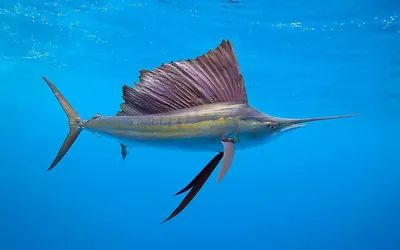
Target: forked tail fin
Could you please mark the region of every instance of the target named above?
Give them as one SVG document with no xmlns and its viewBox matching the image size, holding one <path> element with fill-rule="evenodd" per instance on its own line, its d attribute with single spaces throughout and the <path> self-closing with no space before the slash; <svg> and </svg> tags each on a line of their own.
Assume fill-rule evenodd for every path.
<svg viewBox="0 0 400 250">
<path fill-rule="evenodd" d="M 70 130 L 55 158 L 50 166 L 47 171 L 48 171 L 55 167 L 68 151 L 80 133 L 81 129 L 79 125 L 82 121 L 79 116 L 66 99 L 52 83 L 46 78 L 42 77 L 48 85 L 52 91 L 62 107 L 68 118 Z"/>
</svg>

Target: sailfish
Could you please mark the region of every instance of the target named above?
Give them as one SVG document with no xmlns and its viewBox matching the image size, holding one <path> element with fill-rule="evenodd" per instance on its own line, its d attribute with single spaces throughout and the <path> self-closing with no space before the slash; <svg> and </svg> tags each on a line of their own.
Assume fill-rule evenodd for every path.
<svg viewBox="0 0 400 250">
<path fill-rule="evenodd" d="M 180 204 L 162 223 L 174 218 L 190 203 L 222 160 L 217 178 L 217 182 L 222 180 L 230 168 L 237 150 L 264 145 L 272 139 L 282 134 L 304 126 L 308 122 L 351 117 L 356 115 L 333 116 L 310 118 L 292 119 L 276 117 L 263 113 L 249 104 L 243 77 L 240 71 L 237 59 L 231 43 L 229 39 L 223 41 L 215 48 L 194 59 L 173 61 L 169 63 L 164 63 L 152 70 L 141 70 L 139 78 L 134 87 L 123 85 L 122 90 L 122 97 L 124 101 L 120 103 L 120 109 L 114 116 L 104 116 L 98 114 L 87 120 L 81 118 L 66 99 L 50 80 L 42 76 L 62 107 L 68 118 L 69 126 L 69 132 L 48 170 L 54 168 L 68 151 L 82 131 L 86 130 L 98 135 L 108 136 L 115 139 L 120 145 L 122 158 L 125 159 L 130 149 L 143 145 L 201 152 L 212 152 L 216 154 L 211 160 L 187 186 L 173 196 L 189 191 Z"/>
</svg>

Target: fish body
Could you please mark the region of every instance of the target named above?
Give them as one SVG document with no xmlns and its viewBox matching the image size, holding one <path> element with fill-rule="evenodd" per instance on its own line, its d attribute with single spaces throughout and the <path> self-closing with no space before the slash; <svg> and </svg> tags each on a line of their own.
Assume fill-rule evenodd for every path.
<svg viewBox="0 0 400 250">
<path fill-rule="evenodd" d="M 353 115 L 295 119 L 281 118 L 268 115 L 257 110 L 249 104 L 245 86 L 232 45 L 229 40 L 221 43 L 217 48 L 191 60 L 182 60 L 165 64 L 150 71 L 144 70 L 140 71 L 139 82 L 135 83 L 135 87 L 124 85 L 122 89 L 124 102 L 120 104 L 120 110 L 113 116 L 105 116 L 97 115 L 88 120 L 82 119 L 63 95 L 47 78 L 43 77 L 62 107 L 68 118 L 69 126 L 69 132 L 48 170 L 54 168 L 69 150 L 82 131 L 87 130 L 97 135 L 104 135 L 115 139 L 120 145 L 122 158 L 125 159 L 131 148 L 142 146 L 160 147 L 194 151 L 215 152 L 215 156 L 186 187 L 179 191 L 176 195 L 189 191 L 181 203 L 163 222 L 170 220 L 182 211 L 191 201 L 199 191 L 222 159 L 217 182 L 222 180 L 232 165 L 236 150 L 260 146 L 285 133 L 304 126 L 306 122 L 352 117 Z M 266 79 L 265 75 L 259 78 Z"/>
<path fill-rule="evenodd" d="M 220 141 L 230 137 L 236 142 L 236 149 L 241 149 L 254 147 L 260 145 L 271 135 L 266 133 L 269 122 L 262 120 L 263 114 L 246 104 L 228 103 L 220 103 L 218 104 L 210 104 L 162 114 L 138 116 L 119 116 L 99 117 L 95 119 L 87 121 L 83 128 L 95 133 L 114 138 L 122 144 L 129 147 L 146 146 L 174 148 L 193 151 L 214 152 L 222 152 L 223 146 Z"/>
</svg>

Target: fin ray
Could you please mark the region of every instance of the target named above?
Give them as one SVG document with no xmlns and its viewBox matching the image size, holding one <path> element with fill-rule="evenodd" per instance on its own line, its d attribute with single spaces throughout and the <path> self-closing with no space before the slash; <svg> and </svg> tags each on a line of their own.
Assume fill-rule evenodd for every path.
<svg viewBox="0 0 400 250">
<path fill-rule="evenodd" d="M 243 78 L 241 74 L 236 56 L 229 40 L 223 40 L 214 50 L 210 50 L 206 53 L 193 59 L 184 60 L 163 64 L 159 67 L 152 70 L 153 71 L 145 70 L 140 71 L 139 82 L 135 83 L 135 87 L 123 85 L 123 99 L 125 102 L 120 105 L 121 110 L 116 115 L 133 116 L 164 113 L 205 104 L 209 104 L 225 102 L 247 103 L 247 96 Z"/>
</svg>

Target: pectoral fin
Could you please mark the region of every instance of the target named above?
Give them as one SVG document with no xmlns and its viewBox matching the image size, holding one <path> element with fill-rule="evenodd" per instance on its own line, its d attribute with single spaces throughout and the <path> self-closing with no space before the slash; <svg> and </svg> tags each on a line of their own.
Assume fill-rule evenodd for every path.
<svg viewBox="0 0 400 250">
<path fill-rule="evenodd" d="M 221 141 L 222 145 L 223 143 L 224 151 L 224 155 L 222 163 L 219 174 L 217 180 L 217 182 L 221 181 L 224 177 L 228 171 L 232 163 L 235 151 L 234 144 L 232 141 Z"/>
<path fill-rule="evenodd" d="M 221 160 L 223 156 L 223 152 L 221 152 L 215 156 L 203 169 L 187 186 L 180 191 L 175 194 L 174 196 L 178 195 L 190 189 L 190 191 L 185 197 L 176 209 L 172 212 L 170 216 L 161 223 L 163 223 L 173 218 L 179 214 L 193 199 L 200 190 L 209 177 Z"/>
</svg>

